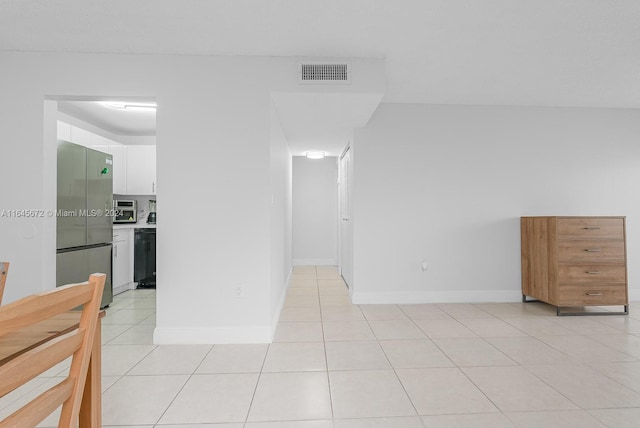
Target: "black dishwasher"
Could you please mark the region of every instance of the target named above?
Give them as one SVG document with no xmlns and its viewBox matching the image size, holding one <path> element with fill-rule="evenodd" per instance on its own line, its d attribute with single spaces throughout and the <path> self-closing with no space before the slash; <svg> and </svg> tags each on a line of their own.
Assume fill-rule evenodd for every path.
<svg viewBox="0 0 640 428">
<path fill-rule="evenodd" d="M 138 283 L 137 288 L 156 288 L 156 228 L 140 228 L 135 230 L 134 247 L 134 281 Z"/>
</svg>

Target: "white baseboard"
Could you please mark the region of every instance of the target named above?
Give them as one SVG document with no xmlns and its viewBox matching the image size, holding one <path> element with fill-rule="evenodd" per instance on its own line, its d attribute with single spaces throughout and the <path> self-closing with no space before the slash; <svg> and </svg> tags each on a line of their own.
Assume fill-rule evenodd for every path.
<svg viewBox="0 0 640 428">
<path fill-rule="evenodd" d="M 186 327 L 182 328 L 168 328 L 156 327 L 153 336 L 153 342 L 157 345 L 186 344 L 248 344 L 271 343 L 272 339 L 272 332 L 270 326 L 249 326 L 245 327 L 218 327 L 204 328 L 196 327 L 190 328 Z"/>
<path fill-rule="evenodd" d="M 336 266 L 337 264 L 336 259 L 292 259 L 293 266 Z"/>
<path fill-rule="evenodd" d="M 290 269 L 281 294 L 278 298 L 277 302 L 277 306 L 274 310 L 272 319 L 271 326 L 224 327 L 220 327 L 202 328 L 198 327 L 188 328 L 169 328 L 155 327 L 153 337 L 153 343 L 157 345 L 184 344 L 244 344 L 271 343 L 277 326 L 290 284 L 292 270 Z"/>
<path fill-rule="evenodd" d="M 353 304 L 410 304 L 433 303 L 475 303 L 498 302 L 518 302 L 522 300 L 522 295 L 520 291 L 504 290 L 497 290 L 475 291 L 466 290 L 464 291 L 400 292 L 352 292 L 351 299 Z"/>
<path fill-rule="evenodd" d="M 136 283 L 131 282 L 118 287 L 113 288 L 113 294 L 114 296 L 118 294 L 122 293 L 126 291 L 135 289 L 135 285 Z"/>
</svg>

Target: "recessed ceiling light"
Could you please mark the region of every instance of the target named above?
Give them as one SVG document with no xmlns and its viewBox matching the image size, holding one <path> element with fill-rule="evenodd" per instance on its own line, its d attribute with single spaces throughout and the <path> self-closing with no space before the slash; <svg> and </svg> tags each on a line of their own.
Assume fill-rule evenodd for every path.
<svg viewBox="0 0 640 428">
<path fill-rule="evenodd" d="M 310 152 L 306 152 L 306 157 L 309 159 L 322 159 L 325 157 L 325 153 L 324 152 L 312 151 L 308 151 Z"/>
<path fill-rule="evenodd" d="M 119 110 L 134 111 L 142 111 L 155 112 L 157 108 L 157 103 L 149 103 L 127 102 L 113 102 L 110 101 L 101 103 L 106 107 Z"/>
</svg>

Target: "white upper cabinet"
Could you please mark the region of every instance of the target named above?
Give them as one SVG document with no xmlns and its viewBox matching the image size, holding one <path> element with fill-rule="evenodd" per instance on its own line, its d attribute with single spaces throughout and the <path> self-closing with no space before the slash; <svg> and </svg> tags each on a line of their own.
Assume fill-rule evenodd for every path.
<svg viewBox="0 0 640 428">
<path fill-rule="evenodd" d="M 81 128 L 75 126 L 71 126 L 70 141 L 74 143 L 85 147 L 92 148 L 93 143 L 95 134 L 92 133 Z"/>
<path fill-rule="evenodd" d="M 71 142 L 71 125 L 60 121 L 57 121 L 57 139 L 66 141 Z"/>
<path fill-rule="evenodd" d="M 127 147 L 127 163 L 126 167 L 127 173 L 126 183 L 127 191 L 126 193 L 132 195 L 156 195 L 156 146 L 152 145 L 142 145 L 138 146 L 132 145 Z"/>
<path fill-rule="evenodd" d="M 113 161 L 113 194 L 127 194 L 127 147 L 114 141 L 114 144 L 109 145 L 109 149 L 108 153 L 112 155 Z"/>
<path fill-rule="evenodd" d="M 67 141 L 105 153 L 109 153 L 109 146 L 115 144 L 120 144 L 110 139 L 86 130 L 60 121 L 58 121 L 58 139 Z"/>
<path fill-rule="evenodd" d="M 93 149 L 99 151 L 106 153 L 110 153 L 109 147 L 114 144 L 119 144 L 114 141 L 110 139 L 96 134 L 92 134 L 91 143 L 88 147 Z"/>
</svg>

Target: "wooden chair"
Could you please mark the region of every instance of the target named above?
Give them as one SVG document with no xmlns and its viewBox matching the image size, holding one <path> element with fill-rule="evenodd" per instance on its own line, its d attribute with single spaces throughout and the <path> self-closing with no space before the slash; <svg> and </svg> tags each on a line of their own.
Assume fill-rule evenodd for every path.
<svg viewBox="0 0 640 428">
<path fill-rule="evenodd" d="M 0 303 L 1 305 L 5 286 L 7 274 L 8 274 L 9 264 L 8 262 L 0 262 Z"/>
<path fill-rule="evenodd" d="M 67 428 L 76 427 L 96 329 L 99 311 L 106 275 L 102 274 L 93 274 L 86 283 L 66 285 L 47 292 L 32 295 L 0 307 L 0 335 L 16 332 L 50 319 L 57 315 L 64 314 L 81 305 L 82 309 L 78 328 L 68 333 L 46 342 L 16 357 L 0 367 L 0 397 L 4 396 L 72 355 L 72 361 L 68 375 L 64 380 L 43 393 L 0 422 L 0 427 L 34 427 L 61 405 L 62 409 L 58 426 Z"/>
</svg>

